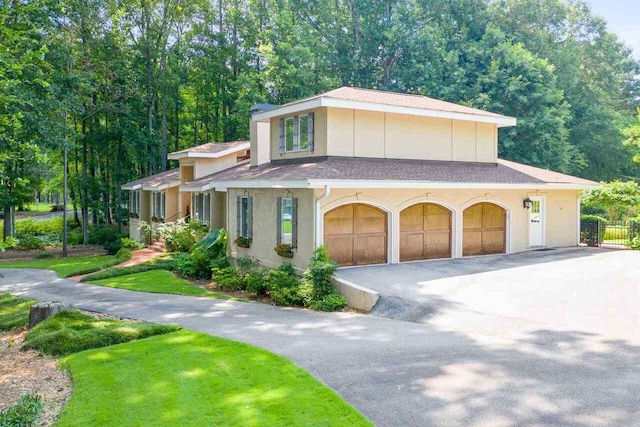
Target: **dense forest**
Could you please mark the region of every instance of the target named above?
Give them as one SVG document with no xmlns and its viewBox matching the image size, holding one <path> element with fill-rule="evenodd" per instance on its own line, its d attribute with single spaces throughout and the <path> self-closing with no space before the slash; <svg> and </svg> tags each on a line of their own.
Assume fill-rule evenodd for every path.
<svg viewBox="0 0 640 427">
<path fill-rule="evenodd" d="M 640 178 L 633 145 L 625 143 L 625 131 L 637 123 L 636 111 L 640 103 L 640 66 L 630 51 L 584 3 L 555 0 L 51 0 L 0 0 L 0 206 L 19 205 L 33 199 L 34 191 L 57 192 L 62 188 L 62 148 L 67 146 L 70 196 L 79 223 L 116 221 L 122 200 L 118 187 L 125 181 L 168 169 L 167 152 L 207 142 L 248 139 L 250 105 L 261 102 L 279 104 L 344 85 L 422 94 L 519 118 L 518 126 L 500 131 L 500 157 L 599 180 Z"/>
</svg>

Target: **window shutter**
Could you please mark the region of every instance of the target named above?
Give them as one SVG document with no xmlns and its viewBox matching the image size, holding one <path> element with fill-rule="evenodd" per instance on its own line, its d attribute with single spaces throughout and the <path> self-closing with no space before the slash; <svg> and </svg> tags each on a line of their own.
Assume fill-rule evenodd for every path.
<svg viewBox="0 0 640 427">
<path fill-rule="evenodd" d="M 279 149 L 280 154 L 283 154 L 285 151 L 285 119 L 281 117 L 279 125 L 280 130 Z"/>
<path fill-rule="evenodd" d="M 292 247 L 297 249 L 298 237 L 298 198 L 292 198 Z"/>
<path fill-rule="evenodd" d="M 236 237 L 241 237 L 241 213 L 242 197 L 238 195 L 237 197 L 236 210 Z"/>
<path fill-rule="evenodd" d="M 253 207 L 252 196 L 249 196 L 248 199 L 248 210 L 247 208 L 248 214 L 248 219 L 247 221 L 248 225 L 247 236 L 249 239 L 253 239 Z"/>
<path fill-rule="evenodd" d="M 308 141 L 309 151 L 313 151 L 314 149 L 314 113 L 309 113 L 308 116 Z"/>
<path fill-rule="evenodd" d="M 135 212 L 135 207 L 133 203 L 134 197 L 134 192 L 132 191 L 130 191 L 129 196 L 129 212 Z"/>
<path fill-rule="evenodd" d="M 299 151 L 300 147 L 299 128 L 299 118 L 298 116 L 294 116 L 293 121 L 293 136 L 294 140 L 293 143 L 293 150 L 295 151 Z"/>
<path fill-rule="evenodd" d="M 276 214 L 277 218 L 277 243 L 279 246 L 282 242 L 282 197 L 277 197 L 277 209 Z"/>
</svg>

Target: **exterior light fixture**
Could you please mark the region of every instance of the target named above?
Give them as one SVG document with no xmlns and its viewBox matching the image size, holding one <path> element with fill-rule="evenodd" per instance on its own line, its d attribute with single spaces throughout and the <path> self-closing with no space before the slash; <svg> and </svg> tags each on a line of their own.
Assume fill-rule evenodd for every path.
<svg viewBox="0 0 640 427">
<path fill-rule="evenodd" d="M 530 209 L 532 206 L 532 200 L 528 197 L 523 200 L 523 207 L 526 209 Z"/>
</svg>

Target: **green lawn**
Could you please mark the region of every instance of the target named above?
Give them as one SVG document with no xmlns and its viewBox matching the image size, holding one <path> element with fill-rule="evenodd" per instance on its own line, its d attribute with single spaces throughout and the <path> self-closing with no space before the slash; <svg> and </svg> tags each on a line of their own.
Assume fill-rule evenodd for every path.
<svg viewBox="0 0 640 427">
<path fill-rule="evenodd" d="M 27 268 L 48 269 L 56 271 L 59 277 L 67 277 L 94 272 L 118 264 L 123 260 L 119 259 L 114 255 L 105 255 L 101 256 L 72 257 L 68 258 L 52 258 L 28 261 L 16 261 L 0 262 L 0 268 Z"/>
<path fill-rule="evenodd" d="M 87 281 L 88 283 L 115 288 L 125 289 L 135 291 L 170 294 L 204 297 L 219 298 L 229 298 L 224 295 L 216 292 L 209 291 L 198 286 L 192 284 L 186 280 L 174 276 L 171 272 L 164 270 L 151 270 L 149 271 L 104 279 Z"/>
<path fill-rule="evenodd" d="M 7 293 L 0 293 L 0 331 L 13 329 L 27 325 L 29 316 L 29 308 L 36 302 L 32 300 L 15 297 Z"/>
<path fill-rule="evenodd" d="M 182 331 L 128 343 L 74 354 L 63 359 L 62 363 L 70 369 L 74 385 L 72 397 L 64 409 L 56 426 L 99 425 L 136 425 L 143 426 L 169 425 L 192 426 L 214 425 L 243 426 L 304 425 L 340 426 L 372 425 L 363 416 L 305 371 L 283 358 L 252 346 L 190 331 Z"/>
<path fill-rule="evenodd" d="M 50 203 L 34 203 L 25 206 L 26 210 L 26 211 L 16 211 L 17 214 L 28 214 L 37 213 L 35 214 L 49 213 L 51 210 L 52 204 Z"/>
</svg>

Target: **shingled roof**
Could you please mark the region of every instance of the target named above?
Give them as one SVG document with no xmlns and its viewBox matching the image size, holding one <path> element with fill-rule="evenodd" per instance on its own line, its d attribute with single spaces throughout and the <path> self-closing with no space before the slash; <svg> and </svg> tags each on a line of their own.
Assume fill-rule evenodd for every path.
<svg viewBox="0 0 640 427">
<path fill-rule="evenodd" d="M 123 184 L 121 188 L 125 190 L 135 190 L 140 189 L 156 191 L 162 190 L 170 187 L 174 187 L 180 185 L 180 171 L 179 167 L 174 169 L 170 170 L 153 175 Z"/>
<path fill-rule="evenodd" d="M 588 187 L 599 184 L 593 181 L 504 160 L 498 160 L 498 163 L 476 163 L 470 162 L 364 158 L 338 157 L 324 157 L 322 158 L 309 158 L 292 161 L 267 163 L 257 167 L 242 165 L 201 178 L 188 184 L 189 187 L 202 189 L 216 185 L 224 186 L 229 181 L 247 181 L 247 187 L 254 181 L 274 181 L 274 185 L 281 181 L 380 181 L 381 187 L 390 182 L 438 183 L 481 184 L 530 184 L 536 186 L 548 184 L 563 184 Z"/>
<path fill-rule="evenodd" d="M 226 142 L 222 143 L 216 142 L 212 142 L 174 152 L 170 153 L 167 157 L 171 160 L 175 160 L 187 157 L 200 157 L 213 158 L 239 151 L 249 149 L 250 145 L 250 141 L 233 141 L 231 142 Z"/>
<path fill-rule="evenodd" d="M 473 120 L 497 123 L 501 126 L 513 126 L 516 122 L 514 118 L 450 102 L 440 100 L 421 95 L 399 93 L 386 91 L 348 87 L 343 87 L 272 108 L 264 112 L 256 112 L 256 118 L 260 120 L 285 114 L 289 114 L 292 110 L 310 108 L 316 108 L 321 106 L 385 111 L 409 114 L 428 115 L 439 117 L 456 118 L 466 120 Z"/>
</svg>

